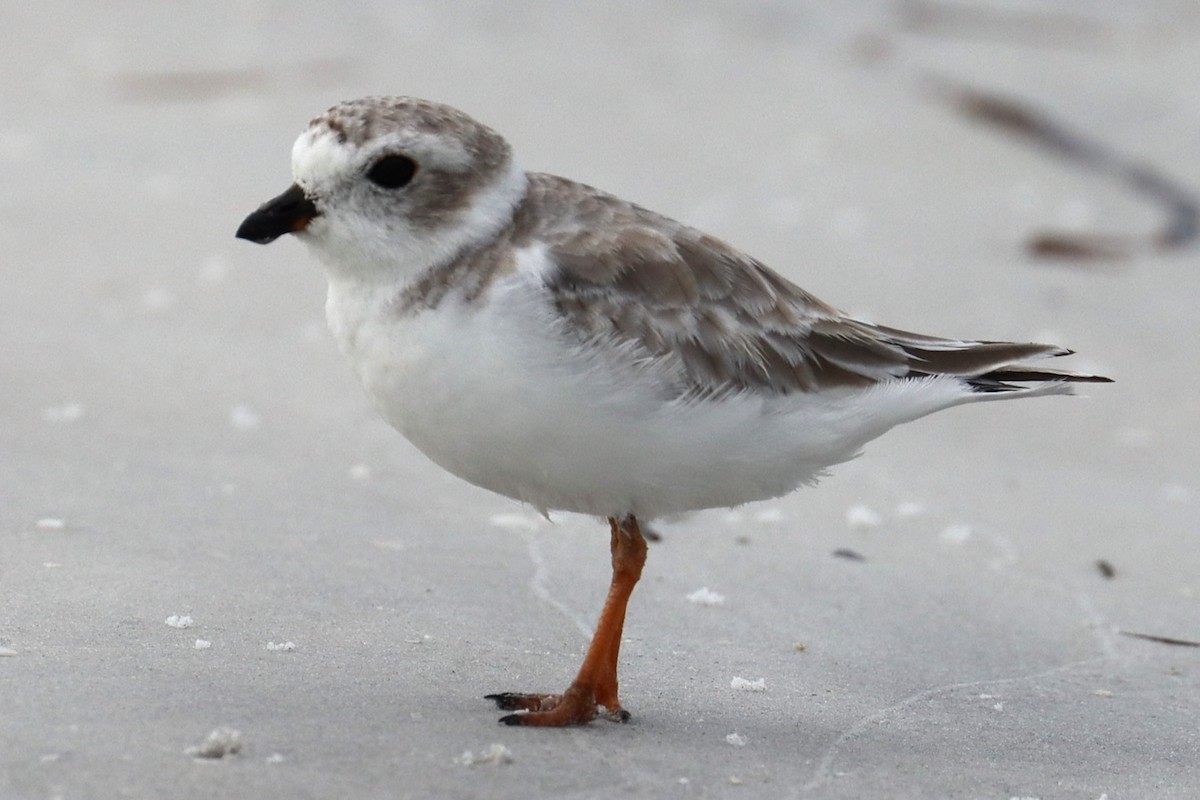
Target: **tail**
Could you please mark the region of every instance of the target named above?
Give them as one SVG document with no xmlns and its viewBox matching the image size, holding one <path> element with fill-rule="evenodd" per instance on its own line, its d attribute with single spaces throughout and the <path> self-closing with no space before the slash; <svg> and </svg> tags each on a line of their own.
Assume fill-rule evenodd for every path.
<svg viewBox="0 0 1200 800">
<path fill-rule="evenodd" d="M 923 336 L 876 325 L 880 336 L 903 351 L 907 357 L 907 378 L 921 378 L 941 375 L 959 377 L 975 394 L 992 394 L 1000 396 L 1013 392 L 1025 395 L 1070 394 L 1072 383 L 1111 383 L 1112 379 L 1105 376 L 1026 365 L 1023 360 L 1071 355 L 1075 352 L 1052 344 L 954 340 Z"/>
<path fill-rule="evenodd" d="M 1040 387 L 1027 384 L 1038 384 L 1047 389 L 1037 394 L 1069 394 L 1073 392 L 1070 383 L 1112 383 L 1112 379 L 1105 376 L 1062 370 L 1032 367 L 1024 364 L 1004 364 L 981 374 L 966 377 L 966 383 L 975 393 L 1006 393 L 1013 392 L 1032 393 Z M 1051 348 L 1045 355 L 1054 357 L 1071 355 L 1073 351 L 1061 348 Z"/>
<path fill-rule="evenodd" d="M 945 377 L 954 379 L 967 390 L 962 400 L 997 398 L 1016 395 L 1071 393 L 1070 385 L 1078 382 L 1111 383 L 1109 377 L 1027 365 L 1026 360 L 1069 355 L 1074 351 L 1050 344 L 953 339 L 924 335 L 844 317 L 830 320 L 818 321 L 795 345 L 799 358 L 816 363 L 823 371 L 817 375 L 832 385 L 857 385 Z"/>
</svg>

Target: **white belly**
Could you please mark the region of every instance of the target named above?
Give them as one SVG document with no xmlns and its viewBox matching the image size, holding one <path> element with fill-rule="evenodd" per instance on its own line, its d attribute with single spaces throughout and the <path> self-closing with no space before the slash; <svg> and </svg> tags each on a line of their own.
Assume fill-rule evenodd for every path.
<svg viewBox="0 0 1200 800">
<path fill-rule="evenodd" d="M 515 280 L 494 288 L 487 305 L 460 307 L 449 299 L 435 310 L 399 317 L 383 301 L 330 289 L 328 309 L 330 326 L 380 413 L 430 459 L 464 480 L 547 511 L 553 509 L 607 516 L 634 514 L 646 518 L 775 497 L 817 479 L 825 468 L 853 457 L 864 443 L 896 424 L 954 403 L 964 392 L 947 380 L 943 391 L 926 383 L 908 382 L 924 391 L 914 392 L 899 384 L 830 397 L 741 395 L 708 401 L 669 400 L 657 373 L 620 355 L 572 345 L 557 331 L 551 310 L 534 288 Z"/>
</svg>

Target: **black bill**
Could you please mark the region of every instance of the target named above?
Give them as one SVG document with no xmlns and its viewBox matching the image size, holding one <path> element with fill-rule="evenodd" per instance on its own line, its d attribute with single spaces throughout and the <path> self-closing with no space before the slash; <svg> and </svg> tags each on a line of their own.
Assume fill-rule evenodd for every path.
<svg viewBox="0 0 1200 800">
<path fill-rule="evenodd" d="M 268 244 L 284 234 L 302 231 L 319 212 L 313 202 L 307 198 L 299 185 L 293 184 L 287 191 L 263 204 L 243 221 L 236 232 L 236 237 L 261 244 Z"/>
</svg>

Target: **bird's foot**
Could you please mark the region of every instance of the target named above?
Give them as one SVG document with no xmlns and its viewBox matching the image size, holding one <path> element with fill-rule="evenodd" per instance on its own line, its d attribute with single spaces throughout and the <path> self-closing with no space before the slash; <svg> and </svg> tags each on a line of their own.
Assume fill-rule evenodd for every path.
<svg viewBox="0 0 1200 800">
<path fill-rule="evenodd" d="M 493 700 L 499 709 L 520 712 L 500 718 L 499 722 L 506 725 L 555 727 L 586 724 L 597 717 L 602 717 L 615 722 L 628 722 L 631 716 L 614 698 L 611 705 L 598 703 L 594 691 L 585 687 L 572 685 L 563 694 L 543 693 L 515 693 L 509 692 L 487 695 L 484 699 Z"/>
</svg>

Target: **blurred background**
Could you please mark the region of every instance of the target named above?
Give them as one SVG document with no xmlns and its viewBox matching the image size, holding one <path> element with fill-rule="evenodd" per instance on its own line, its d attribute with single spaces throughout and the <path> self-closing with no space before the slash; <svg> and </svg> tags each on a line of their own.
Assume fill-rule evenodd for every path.
<svg viewBox="0 0 1200 800">
<path fill-rule="evenodd" d="M 774 796 L 1187 797 L 1199 791 L 1200 650 L 1197 403 L 1200 6 L 1190 0 L 876 0 L 872 2 L 216 2 L 200 4 L 70 3 L 0 3 L 6 31 L 0 98 L 0 797 L 359 796 L 717 796 L 747 790 Z M 892 433 L 821 486 L 773 503 L 667 522 L 630 611 L 623 692 L 636 723 L 548 735 L 498 730 L 479 694 L 565 685 L 607 586 L 606 532 L 595 521 L 563 515 L 554 524 L 439 472 L 374 416 L 323 328 L 323 276 L 295 241 L 258 249 L 232 237 L 243 216 L 290 184 L 289 147 L 309 119 L 337 101 L 367 94 L 412 94 L 456 105 L 509 137 L 525 167 L 586 181 L 725 238 L 832 304 L 887 325 L 953 336 L 1053 341 L 1080 350 L 1067 367 L 1114 376 L 1083 400 L 1044 400 L 954 411 Z M 184 752 L 217 725 L 235 725 L 249 744 L 231 761 L 201 765 Z M 496 742 L 512 750 L 512 764 L 467 766 L 453 759 Z M 763 696 L 730 692 L 732 676 L 768 679 Z M 713 609 L 685 599 L 703 586 L 729 598 Z M 173 614 L 195 618 L 187 631 L 163 624 Z"/>
</svg>

